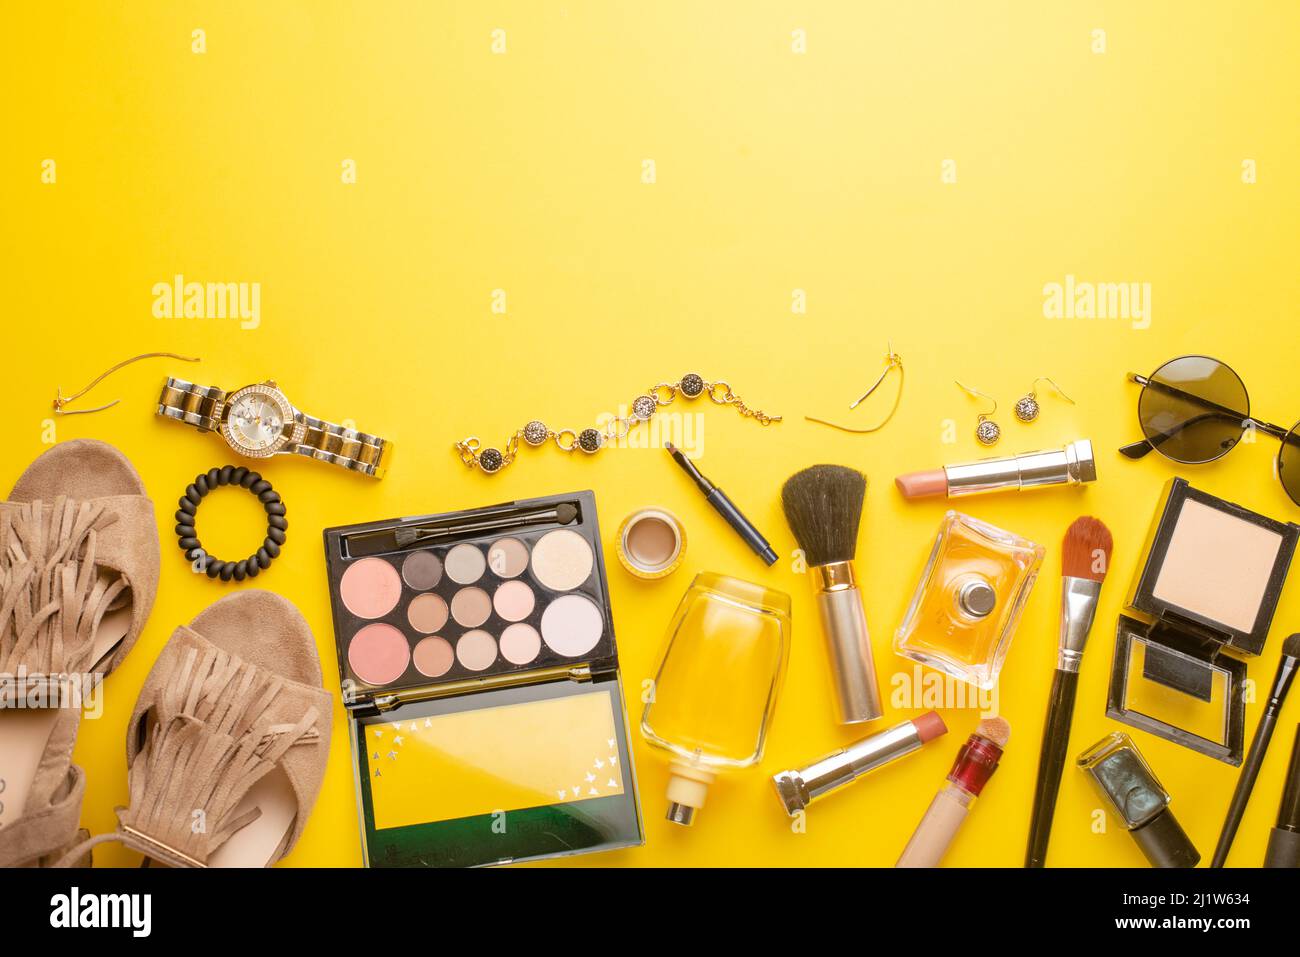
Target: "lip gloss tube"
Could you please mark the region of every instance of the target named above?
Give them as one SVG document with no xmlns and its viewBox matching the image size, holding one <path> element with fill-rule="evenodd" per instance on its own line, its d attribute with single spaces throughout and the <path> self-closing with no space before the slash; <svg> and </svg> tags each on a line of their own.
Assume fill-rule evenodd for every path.
<svg viewBox="0 0 1300 957">
<path fill-rule="evenodd" d="M 984 719 L 961 748 L 943 787 L 936 795 L 896 864 L 897 868 L 929 868 L 938 866 L 977 798 L 997 768 L 1009 736 L 1009 727 L 1003 718 Z"/>
<path fill-rule="evenodd" d="M 866 738 L 798 770 L 787 770 L 774 775 L 773 780 L 777 794 L 788 815 L 794 816 L 814 800 L 851 782 L 874 769 L 918 750 L 923 744 L 946 733 L 947 727 L 937 712 L 932 711 Z"/>
</svg>

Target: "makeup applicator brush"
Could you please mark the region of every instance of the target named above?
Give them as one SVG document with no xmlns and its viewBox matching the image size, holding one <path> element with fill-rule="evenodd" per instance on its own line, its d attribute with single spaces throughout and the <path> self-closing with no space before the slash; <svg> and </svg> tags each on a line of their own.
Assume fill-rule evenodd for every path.
<svg viewBox="0 0 1300 957">
<path fill-rule="evenodd" d="M 1054 811 L 1067 752 L 1082 654 L 1094 620 L 1102 585 L 1109 567 L 1113 544 L 1112 534 L 1099 519 L 1087 516 L 1074 520 L 1064 536 L 1062 556 L 1062 599 L 1058 655 L 1040 753 L 1039 767 L 1025 865 L 1030 868 L 1044 867 Z"/>
<path fill-rule="evenodd" d="M 1239 776 L 1211 864 L 1212 869 L 1223 867 L 1243 816 L 1278 719 L 1285 698 L 1300 666 L 1300 634 L 1292 634 L 1283 644 L 1282 655 L 1272 688 L 1255 734 L 1245 763 Z"/>
<path fill-rule="evenodd" d="M 883 714 L 861 596 L 853 566 L 867 478 L 855 469 L 837 465 L 815 465 L 791 476 L 782 487 L 782 502 L 787 521 L 805 557 L 817 589 L 817 605 L 829 648 L 836 685 L 841 723 L 850 724 L 874 720 Z"/>
</svg>

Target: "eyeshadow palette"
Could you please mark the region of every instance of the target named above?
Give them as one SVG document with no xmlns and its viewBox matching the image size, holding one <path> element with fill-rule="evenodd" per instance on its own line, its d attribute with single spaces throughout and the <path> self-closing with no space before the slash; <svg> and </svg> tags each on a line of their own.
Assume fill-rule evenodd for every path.
<svg viewBox="0 0 1300 957">
<path fill-rule="evenodd" d="M 613 659 L 615 647 L 594 509 L 594 497 L 588 492 L 560 499 L 539 499 L 466 512 L 328 529 L 325 538 L 342 682 L 351 695 L 390 693 L 485 677 L 501 678 L 521 672 Z"/>
<path fill-rule="evenodd" d="M 587 491 L 469 510 L 326 529 L 324 536 L 343 700 L 349 712 L 365 860 L 369 866 L 468 866 L 505 863 L 631 846 L 643 841 L 594 496 Z"/>
</svg>

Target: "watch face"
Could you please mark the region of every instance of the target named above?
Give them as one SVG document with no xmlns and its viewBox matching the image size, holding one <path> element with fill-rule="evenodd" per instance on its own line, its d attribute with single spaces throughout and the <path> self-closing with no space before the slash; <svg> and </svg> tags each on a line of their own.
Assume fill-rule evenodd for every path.
<svg viewBox="0 0 1300 957">
<path fill-rule="evenodd" d="M 273 454 L 285 446 L 298 431 L 296 427 L 288 431 L 285 426 L 293 421 L 293 411 L 287 399 L 277 390 L 266 385 L 253 385 L 239 390 L 230 396 L 221 430 L 228 443 L 237 451 L 252 457 L 265 457 Z"/>
<path fill-rule="evenodd" d="M 264 450 L 278 438 L 283 428 L 284 421 L 277 406 L 266 397 L 256 394 L 248 394 L 231 407 L 229 420 L 231 431 L 243 446 L 255 450 Z"/>
</svg>

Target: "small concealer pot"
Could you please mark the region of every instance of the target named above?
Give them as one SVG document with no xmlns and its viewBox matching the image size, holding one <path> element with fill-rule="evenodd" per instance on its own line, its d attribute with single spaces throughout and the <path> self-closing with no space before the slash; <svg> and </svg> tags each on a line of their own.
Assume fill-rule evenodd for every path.
<svg viewBox="0 0 1300 957">
<path fill-rule="evenodd" d="M 646 580 L 656 580 L 667 576 L 677 569 L 686 547 L 686 537 L 681 521 L 673 513 L 661 508 L 650 507 L 635 511 L 622 522 L 617 533 L 617 555 L 623 567 L 634 576 Z"/>
</svg>

